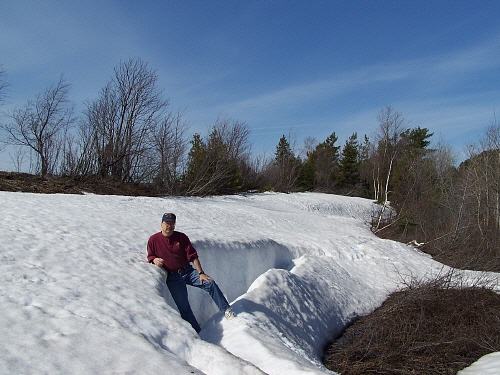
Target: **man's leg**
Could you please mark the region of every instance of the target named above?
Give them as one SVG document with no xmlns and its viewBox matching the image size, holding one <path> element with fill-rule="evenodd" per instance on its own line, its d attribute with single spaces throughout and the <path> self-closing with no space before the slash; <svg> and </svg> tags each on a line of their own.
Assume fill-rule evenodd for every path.
<svg viewBox="0 0 500 375">
<path fill-rule="evenodd" d="M 182 318 L 190 323 L 198 334 L 201 330 L 201 329 L 193 313 L 189 303 L 187 290 L 185 282 L 182 277 L 174 273 L 169 273 L 167 280 L 167 286 L 178 309 Z"/>
<path fill-rule="evenodd" d="M 227 300 L 218 286 L 214 280 L 206 281 L 202 283 L 199 278 L 198 272 L 194 269 L 185 275 L 184 278 L 187 284 L 200 288 L 209 293 L 211 297 L 221 312 L 225 312 L 230 306 Z"/>
</svg>

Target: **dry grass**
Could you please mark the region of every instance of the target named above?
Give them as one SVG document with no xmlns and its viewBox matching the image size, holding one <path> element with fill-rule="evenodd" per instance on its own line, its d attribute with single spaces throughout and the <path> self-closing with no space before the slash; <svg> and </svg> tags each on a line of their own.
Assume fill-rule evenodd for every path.
<svg viewBox="0 0 500 375">
<path fill-rule="evenodd" d="M 369 374 L 454 374 L 489 352 L 500 351 L 500 296 L 487 286 L 481 285 L 466 287 L 455 282 L 448 275 L 427 283 L 412 283 L 403 290 L 392 294 L 382 306 L 369 315 L 359 319 L 346 329 L 341 338 L 330 344 L 326 351 L 324 362 L 329 369 L 346 375 Z"/>
<path fill-rule="evenodd" d="M 149 185 L 126 183 L 110 179 L 104 179 L 96 177 L 84 177 L 76 178 L 61 176 L 43 178 L 39 176 L 24 173 L 4 172 L 0 171 L 0 191 L 9 191 L 39 193 L 51 194 L 55 193 L 76 194 L 82 194 L 82 192 L 86 192 L 98 194 L 115 195 L 142 196 L 153 196 L 157 195 L 153 188 Z"/>
<path fill-rule="evenodd" d="M 500 232 L 490 227 L 488 231 L 483 232 L 489 236 L 487 241 L 485 237 L 481 237 L 479 232 L 475 231 L 462 230 L 455 236 L 443 236 L 437 232 L 430 236 L 436 238 L 443 237 L 438 240 L 431 240 L 419 249 L 430 255 L 439 262 L 455 268 L 482 271 L 500 272 L 500 252 L 497 250 L 500 245 Z M 390 225 L 390 221 L 384 221 L 381 226 L 386 226 L 386 228 L 377 232 L 376 235 L 381 238 L 391 239 L 399 242 L 408 243 L 415 239 L 419 242 L 425 242 L 421 233 L 416 229 L 412 232 L 403 231 L 400 225 Z M 433 220 L 429 217 L 429 221 Z"/>
</svg>

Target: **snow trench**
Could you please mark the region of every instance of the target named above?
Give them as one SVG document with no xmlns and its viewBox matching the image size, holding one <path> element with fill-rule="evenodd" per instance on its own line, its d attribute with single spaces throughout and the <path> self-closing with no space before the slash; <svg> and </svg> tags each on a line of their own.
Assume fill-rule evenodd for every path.
<svg viewBox="0 0 500 375">
<path fill-rule="evenodd" d="M 267 239 L 253 242 L 220 242 L 205 240 L 192 242 L 196 248 L 205 272 L 214 279 L 230 303 L 240 296 L 246 293 L 251 284 L 262 274 L 271 269 L 279 269 L 290 270 L 293 266 L 293 254 L 289 249 L 273 240 Z M 201 327 L 218 311 L 209 294 L 198 288 L 188 287 L 188 294 L 191 307 Z M 158 289 L 170 306 L 177 310 L 176 306 L 166 285 L 164 276 Z"/>
</svg>

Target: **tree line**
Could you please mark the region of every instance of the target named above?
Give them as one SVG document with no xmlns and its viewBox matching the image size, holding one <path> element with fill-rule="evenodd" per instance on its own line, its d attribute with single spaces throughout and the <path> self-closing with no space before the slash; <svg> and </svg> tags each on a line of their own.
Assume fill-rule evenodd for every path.
<svg viewBox="0 0 500 375">
<path fill-rule="evenodd" d="M 158 75 L 141 59 L 129 59 L 115 67 L 111 78 L 100 91 L 95 99 L 85 103 L 85 108 L 81 116 L 76 116 L 69 100 L 69 83 L 62 78 L 22 105 L 9 112 L 7 121 L 1 125 L 2 144 L 18 147 L 12 159 L 15 166 L 20 170 L 25 162 L 25 154 L 29 152 L 30 170 L 43 177 L 68 176 L 77 178 L 96 177 L 130 183 L 148 184 L 154 186 L 158 194 L 177 194 L 202 195 L 232 193 L 256 187 L 254 174 L 256 170 L 250 158 L 249 147 L 249 130 L 244 122 L 218 119 L 211 127 L 209 135 L 204 138 L 199 134 L 195 134 L 190 142 L 186 138 L 188 126 L 181 113 L 172 111 L 168 101 L 158 87 Z M 0 101 L 5 91 L 6 85 L 0 72 Z"/>
<path fill-rule="evenodd" d="M 42 177 L 65 176 L 84 178 L 91 176 L 118 181 L 153 185 L 159 194 L 176 194 L 197 195 L 228 194 L 251 190 L 272 190 L 286 192 L 312 190 L 331 192 L 360 184 L 358 168 L 360 164 L 356 134 L 351 137 L 341 153 L 335 133 L 314 148 L 311 142 L 305 161 L 295 154 L 284 135 L 279 141 L 275 157 L 266 160 L 252 156 L 249 142 L 250 130 L 245 122 L 228 119 L 216 119 L 206 136 L 196 133 L 190 140 L 186 137 L 188 126 L 180 112 L 172 111 L 168 101 L 158 87 L 158 75 L 141 59 L 131 59 L 117 64 L 110 79 L 102 88 L 95 99 L 85 103 L 83 113 L 76 116 L 69 99 L 70 84 L 62 78 L 25 103 L 10 111 L 6 122 L 1 124 L 3 144 L 17 147 L 11 160 L 19 171 L 26 162 L 26 152 L 29 156 L 29 169 Z M 0 101 L 7 85 L 0 74 Z"/>
<path fill-rule="evenodd" d="M 500 262 L 500 130 L 496 120 L 478 145 L 469 147 L 467 160 L 456 166 L 451 150 L 445 144 L 430 148 L 432 134 L 428 128 L 411 127 L 402 114 L 389 106 L 382 109 L 377 116 L 378 127 L 371 140 L 366 134 L 359 138 L 356 131 L 340 146 L 335 131 L 320 141 L 309 137 L 304 142 L 303 152 L 299 155 L 291 144 L 290 137 L 282 135 L 271 158 L 263 159 L 252 155 L 249 140 L 250 130 L 245 122 L 228 119 L 216 119 L 206 136 L 197 133 L 187 139 L 188 125 L 180 112 L 174 112 L 158 86 L 158 75 L 141 59 L 131 59 L 117 64 L 110 79 L 102 88 L 95 99 L 86 103 L 82 114 L 76 117 L 69 101 L 69 83 L 62 78 L 24 104 L 10 111 L 7 122 L 2 124 L 2 143 L 18 146 L 30 151 L 33 170 L 43 177 L 58 175 L 78 178 L 95 177 L 151 185 L 158 194 L 195 195 L 199 196 L 269 190 L 282 192 L 313 191 L 368 197 L 380 203 L 380 210 L 374 213 L 372 227 L 377 234 L 415 243 L 458 267 L 479 267 L 498 270 Z M 0 103 L 7 86 L 0 70 Z M 13 160 L 19 167 L 23 160 L 23 152 L 19 150 Z"/>
<path fill-rule="evenodd" d="M 456 166 L 452 151 L 447 145 L 439 144 L 434 148 L 429 147 L 431 134 L 427 128 L 406 128 L 402 115 L 389 109 L 384 109 L 379 116 L 379 138 L 366 165 L 365 176 L 372 175 L 371 196 L 381 203 L 379 211 L 373 216 L 372 229 L 379 235 L 414 244 L 444 263 L 460 268 L 500 271 L 500 126 L 495 120 L 478 143 L 468 147 L 466 160 Z"/>
</svg>

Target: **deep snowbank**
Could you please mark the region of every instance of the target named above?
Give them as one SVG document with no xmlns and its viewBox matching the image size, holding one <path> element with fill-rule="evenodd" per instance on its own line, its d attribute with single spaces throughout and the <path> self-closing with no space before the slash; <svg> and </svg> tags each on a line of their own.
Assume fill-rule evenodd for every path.
<svg viewBox="0 0 500 375">
<path fill-rule="evenodd" d="M 204 373 L 209 374 L 299 374 L 330 373 L 321 364 L 322 345 L 356 315 L 367 313 L 382 303 L 387 295 L 400 285 L 402 275 L 424 276 L 439 272 L 441 265 L 413 248 L 374 237 L 367 226 L 373 207 L 369 200 L 318 194 L 267 194 L 206 198 L 139 198 L 106 196 L 46 195 L 0 192 L 0 304 L 1 308 L 0 373 L 128 373 L 156 374 L 160 371 L 178 374 Z M 203 323 L 202 341 L 174 308 L 165 285 L 163 271 L 145 262 L 145 247 L 148 237 L 159 229 L 161 215 L 165 210 L 178 213 L 177 229 L 188 234 L 198 250 L 205 270 L 217 280 L 238 314 L 237 319 L 226 321 L 218 314 L 207 296 L 190 287 L 190 299 L 199 320 Z"/>
<path fill-rule="evenodd" d="M 198 252 L 205 271 L 220 285 L 228 300 L 231 301 L 244 294 L 258 276 L 270 269 L 290 269 L 293 265 L 293 256 L 289 249 L 271 240 L 261 240 L 249 243 L 241 242 L 194 241 L 193 244 Z M 191 306 L 201 326 L 217 311 L 216 307 L 211 301 L 210 297 L 204 292 L 195 288 L 190 288 L 189 295 Z M 162 287 L 162 294 L 167 300 L 169 305 L 176 309 L 175 304 L 166 286 Z"/>
</svg>

